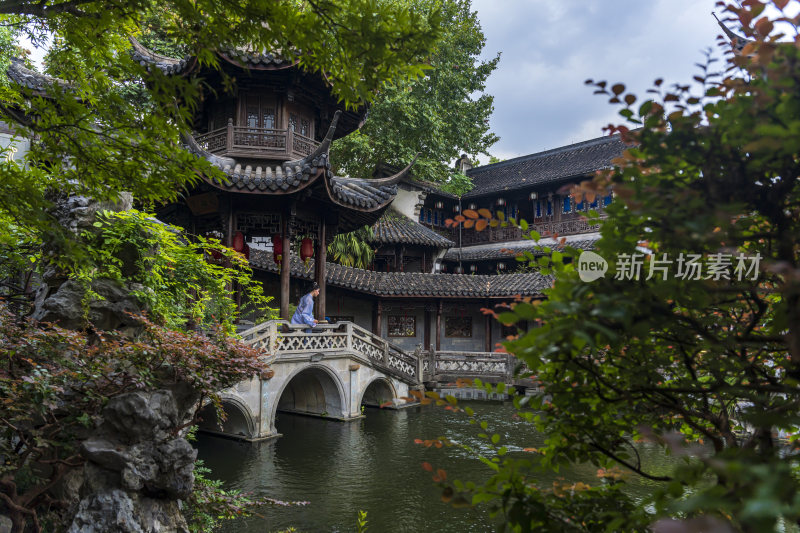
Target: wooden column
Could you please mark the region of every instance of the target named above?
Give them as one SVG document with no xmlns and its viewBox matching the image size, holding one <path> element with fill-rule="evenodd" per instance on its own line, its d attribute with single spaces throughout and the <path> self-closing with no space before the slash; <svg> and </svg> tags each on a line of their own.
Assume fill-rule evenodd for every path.
<svg viewBox="0 0 800 533">
<path fill-rule="evenodd" d="M 287 320 L 292 319 L 289 314 L 290 292 L 290 246 L 289 223 L 289 217 L 287 212 L 282 217 L 282 253 L 280 279 L 281 294 L 280 297 L 280 317 Z"/>
<path fill-rule="evenodd" d="M 492 319 L 491 315 L 484 315 L 485 323 L 485 352 L 489 352 L 493 351 L 492 346 L 491 323 Z M 491 309 L 492 304 L 488 300 L 485 306 L 487 309 Z"/>
<path fill-rule="evenodd" d="M 423 346 L 426 351 L 431 351 L 431 310 L 428 305 L 426 305 L 424 315 L 424 335 Z"/>
<path fill-rule="evenodd" d="M 437 307 L 436 324 L 436 351 L 441 351 L 441 337 L 442 317 L 442 313 L 443 305 L 441 300 L 440 300 Z"/>
<path fill-rule="evenodd" d="M 320 288 L 320 292 L 315 305 L 316 315 L 317 320 L 324 320 L 326 315 L 326 262 L 327 258 L 326 239 L 326 223 L 324 219 L 320 223 L 318 235 L 318 244 L 315 257 L 315 280 L 318 284 Z"/>
<path fill-rule="evenodd" d="M 382 314 L 383 308 L 382 303 L 379 299 L 376 304 L 375 325 L 375 329 L 374 334 L 382 338 Z"/>
</svg>

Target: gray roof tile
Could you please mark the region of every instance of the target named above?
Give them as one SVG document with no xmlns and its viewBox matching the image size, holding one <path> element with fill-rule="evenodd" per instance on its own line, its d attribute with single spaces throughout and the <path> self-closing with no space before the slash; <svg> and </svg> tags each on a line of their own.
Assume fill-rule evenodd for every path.
<svg viewBox="0 0 800 533">
<path fill-rule="evenodd" d="M 372 243 L 393 244 L 397 243 L 429 246 L 439 248 L 448 248 L 455 245 L 452 241 L 400 213 L 390 208 L 372 227 L 374 237 Z"/>
<path fill-rule="evenodd" d="M 376 272 L 353 268 L 331 263 L 326 263 L 326 281 L 329 286 L 342 288 L 381 297 L 433 297 L 456 298 L 482 298 L 522 296 L 541 296 L 544 289 L 549 288 L 553 278 L 536 273 L 493 275 L 473 275 L 384 272 Z M 251 250 L 250 264 L 255 268 L 277 274 L 277 268 L 270 253 L 262 250 Z M 310 280 L 314 277 L 313 259 L 310 268 L 306 267 L 299 258 L 292 257 L 291 266 L 292 277 Z"/>
<path fill-rule="evenodd" d="M 626 146 L 617 135 L 598 138 L 485 166 L 476 167 L 466 172 L 474 184 L 474 188 L 463 196 L 469 198 L 529 187 L 535 185 L 589 174 L 601 169 L 611 167 L 613 159 L 621 155 Z"/>
</svg>

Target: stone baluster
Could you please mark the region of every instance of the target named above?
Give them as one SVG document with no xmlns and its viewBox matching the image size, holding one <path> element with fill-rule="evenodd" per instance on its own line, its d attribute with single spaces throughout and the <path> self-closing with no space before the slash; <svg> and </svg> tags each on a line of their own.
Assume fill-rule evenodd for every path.
<svg viewBox="0 0 800 533">
<path fill-rule="evenodd" d="M 346 341 L 346 347 L 348 352 L 353 352 L 353 325 L 351 322 L 347 322 L 345 326 L 346 336 L 347 334 Z"/>
<path fill-rule="evenodd" d="M 234 132 L 233 119 L 229 117 L 227 124 L 226 148 L 227 153 L 233 151 L 234 137 Z"/>
</svg>

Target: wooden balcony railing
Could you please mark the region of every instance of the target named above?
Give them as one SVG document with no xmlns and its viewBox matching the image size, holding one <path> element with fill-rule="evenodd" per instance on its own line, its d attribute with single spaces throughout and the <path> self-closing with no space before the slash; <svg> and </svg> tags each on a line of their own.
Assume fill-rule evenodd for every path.
<svg viewBox="0 0 800 533">
<path fill-rule="evenodd" d="M 530 224 L 530 228 L 538 232 L 544 237 L 551 236 L 555 234 L 562 236 L 593 232 L 599 230 L 599 225 L 590 223 L 579 215 L 570 215 L 571 218 L 555 221 L 537 221 Z M 470 229 L 461 229 L 461 242 L 462 246 L 522 240 L 522 231 L 516 227 L 501 227 L 493 228 L 489 227 L 480 232 Z M 447 236 L 458 245 L 459 230 L 455 229 Z"/>
<path fill-rule="evenodd" d="M 229 123 L 227 127 L 216 129 L 206 133 L 194 135 L 196 142 L 203 148 L 212 154 L 274 159 L 292 159 L 305 157 L 314 151 L 320 143 L 297 132 L 285 129 L 275 129 L 235 126 Z"/>
</svg>

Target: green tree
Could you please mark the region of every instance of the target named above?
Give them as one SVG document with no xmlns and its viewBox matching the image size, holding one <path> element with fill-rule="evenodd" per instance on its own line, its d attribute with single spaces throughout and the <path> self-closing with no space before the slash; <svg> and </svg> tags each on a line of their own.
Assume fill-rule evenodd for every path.
<svg viewBox="0 0 800 533">
<path fill-rule="evenodd" d="M 375 253 L 375 249 L 371 246 L 370 242 L 373 237 L 373 233 L 369 225 L 362 228 L 345 234 L 337 234 L 328 246 L 327 252 L 335 263 L 347 266 L 364 269 L 368 268 L 372 263 Z"/>
<path fill-rule="evenodd" d="M 531 454 L 510 453 L 491 440 L 495 453 L 488 461 L 496 473 L 483 488 L 448 485 L 449 493 L 491 503 L 514 531 L 644 531 L 703 530 L 764 532 L 800 523 L 800 487 L 796 440 L 800 423 L 800 181 L 800 52 L 797 19 L 784 14 L 796 12 L 799 2 L 773 1 L 770 6 L 782 14 L 774 21 L 766 18 L 764 1 L 724 7 L 752 41 L 737 55 L 728 54 L 726 73 L 714 75 L 709 61 L 696 78 L 697 83 L 666 88 L 657 79 L 653 98 L 641 103 L 620 84 L 587 82 L 617 106 L 628 124 L 609 128 L 631 144 L 617 166 L 574 191 L 592 198 L 612 186 L 617 200 L 610 206 L 594 251 L 609 261 L 607 276 L 589 283 L 580 280 L 576 267 L 578 250 L 536 259 L 538 266 L 557 277 L 544 302 L 518 301 L 498 317 L 504 324 L 527 320 L 540 325 L 506 345 L 542 384 L 542 393 L 519 402 L 520 414 L 546 435 L 546 446 Z M 536 486 L 536 471 L 563 468 L 574 462 L 589 462 L 600 467 L 598 485 L 557 490 Z M 651 481 L 655 493 L 635 503 L 619 489 L 625 486 L 616 469 Z M 641 462 L 640 446 L 654 446 L 679 459 L 668 469 Z M 464 213 L 475 226 L 481 214 Z M 699 275 L 687 270 L 693 260 L 701 270 Z M 630 267 L 641 261 L 640 277 Z M 794 42 L 779 38 L 787 29 Z M 659 267 L 668 266 L 665 279 Z"/>
<path fill-rule="evenodd" d="M 414 175 L 422 179 L 446 183 L 453 173 L 450 163 L 463 152 L 474 156 L 484 152 L 499 139 L 489 131 L 489 118 L 493 108 L 493 97 L 483 93 L 487 78 L 497 66 L 499 56 L 487 61 L 479 60 L 485 41 L 476 13 L 472 11 L 469 0 L 443 0 L 442 5 L 442 33 L 427 61 L 431 67 L 422 78 L 411 80 L 394 79 L 384 85 L 371 105 L 364 125 L 359 131 L 335 142 L 332 151 L 332 162 L 339 166 L 338 171 L 353 176 L 368 178 L 379 164 L 384 163 L 402 167 L 412 160 L 417 153 L 421 154 L 414 167 Z M 416 0 L 408 4 L 426 13 L 438 5 L 430 0 Z"/>
</svg>

